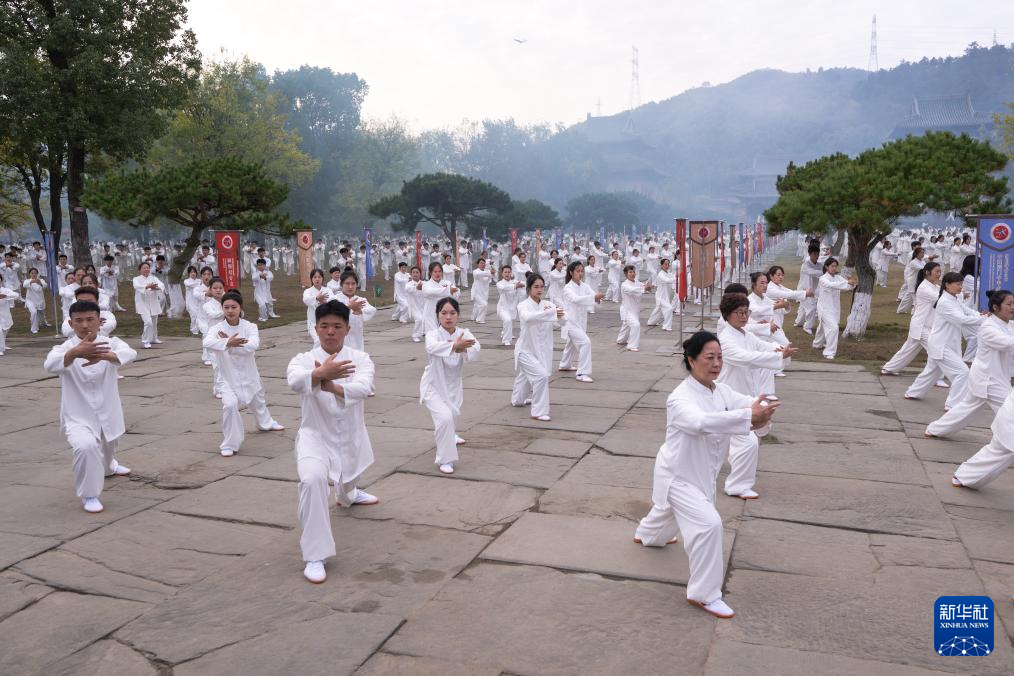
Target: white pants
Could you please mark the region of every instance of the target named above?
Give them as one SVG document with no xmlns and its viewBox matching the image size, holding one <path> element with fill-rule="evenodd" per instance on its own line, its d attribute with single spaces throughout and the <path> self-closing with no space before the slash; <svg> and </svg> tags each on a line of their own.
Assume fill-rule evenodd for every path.
<svg viewBox="0 0 1014 676">
<path fill-rule="evenodd" d="M 473 301 L 472 314 L 472 320 L 481 323 L 486 323 L 486 316 L 488 301 L 481 298 L 477 298 Z"/>
<path fill-rule="evenodd" d="M 403 299 L 399 299 L 392 314 L 391 319 L 395 321 L 399 321 L 402 323 L 407 323 L 410 318 L 410 313 L 408 305 Z"/>
<path fill-rule="evenodd" d="M 259 319 L 261 321 L 266 321 L 270 317 L 274 317 L 276 316 L 273 309 L 273 303 L 258 303 Z"/>
<path fill-rule="evenodd" d="M 193 334 L 197 334 L 200 332 L 196 314 L 188 309 L 188 313 L 190 317 L 190 332 Z"/>
<path fill-rule="evenodd" d="M 977 352 L 978 334 L 978 326 L 972 327 L 962 327 L 963 336 L 966 340 L 966 345 L 965 350 L 961 359 L 967 363 L 972 363 Z"/>
<path fill-rule="evenodd" d="M 422 339 L 425 335 L 426 331 L 425 326 L 425 320 L 420 311 L 420 315 L 414 318 L 414 324 L 412 334 L 412 339 L 418 338 Z"/>
<path fill-rule="evenodd" d="M 926 395 L 941 377 L 945 375 L 950 382 L 950 386 L 944 408 L 951 408 L 964 398 L 967 387 L 969 368 L 961 359 L 959 355 L 950 350 L 945 350 L 942 359 L 928 358 L 926 366 L 906 391 L 905 396 L 918 399 Z"/>
<path fill-rule="evenodd" d="M 815 331 L 815 337 L 811 347 L 818 349 L 823 348 L 823 356 L 833 359 L 836 354 L 838 342 L 838 326 L 839 318 L 832 315 L 823 315 L 819 317 L 819 324 Z"/>
<path fill-rule="evenodd" d="M 498 312 L 498 315 L 502 323 L 501 342 L 504 345 L 510 345 L 513 340 L 513 325 L 514 319 L 505 312 Z"/>
<path fill-rule="evenodd" d="M 6 350 L 6 336 L 9 329 L 0 329 L 0 353 L 4 353 Z"/>
<path fill-rule="evenodd" d="M 899 304 L 895 313 L 901 314 L 910 312 L 913 306 L 914 300 L 914 295 L 906 283 L 901 290 L 899 298 Z"/>
<path fill-rule="evenodd" d="M 618 281 L 614 282 L 610 280 L 607 284 L 607 290 L 605 294 L 604 300 L 615 302 L 620 302 L 620 294 L 619 290 L 620 282 Z"/>
<path fill-rule="evenodd" d="M 651 313 L 647 321 L 647 326 L 653 326 L 661 324 L 662 329 L 668 331 L 672 330 L 673 307 L 672 303 L 661 302 L 656 300 L 656 304 Z"/>
<path fill-rule="evenodd" d="M 808 330 L 813 331 L 817 318 L 817 303 L 816 298 L 805 298 L 800 302 L 795 323 L 796 326 L 801 326 Z"/>
<path fill-rule="evenodd" d="M 626 343 L 627 349 L 639 349 L 640 328 L 639 318 L 625 317 L 621 323 L 621 328 L 617 340 L 618 344 Z"/>
<path fill-rule="evenodd" d="M 435 430 L 436 450 L 435 463 L 439 465 L 447 463 L 455 463 L 458 459 L 456 436 L 456 418 L 450 406 L 439 397 L 429 392 L 423 402 L 429 411 L 433 420 Z"/>
<path fill-rule="evenodd" d="M 945 437 L 964 428 L 971 417 L 977 413 L 982 406 L 989 405 L 995 415 L 1005 401 L 1011 390 L 1010 386 L 999 383 L 990 382 L 987 386 L 987 394 L 985 398 L 973 395 L 966 386 L 964 397 L 935 421 L 931 422 L 926 429 L 926 433 L 936 436 Z"/>
<path fill-rule="evenodd" d="M 224 438 L 219 449 L 226 450 L 239 451 L 245 437 L 245 429 L 240 410 L 241 406 L 231 387 L 226 384 L 222 387 L 223 421 L 223 430 Z M 267 408 L 263 390 L 261 389 L 245 407 L 254 415 L 258 428 L 263 431 L 269 430 L 274 422 Z"/>
<path fill-rule="evenodd" d="M 927 349 L 927 333 L 925 330 L 922 335 L 918 340 L 907 337 L 905 342 L 894 355 L 881 369 L 892 373 L 898 373 L 903 368 L 909 365 L 920 352 Z"/>
<path fill-rule="evenodd" d="M 224 380 L 221 375 L 220 369 L 218 363 L 217 357 L 214 353 L 209 351 L 209 357 L 212 364 L 213 386 L 213 394 L 218 395 L 222 394 L 224 399 L 223 388 L 224 390 Z"/>
<path fill-rule="evenodd" d="M 321 561 L 335 555 L 336 549 L 330 522 L 329 501 L 330 491 L 328 469 L 327 465 L 317 457 L 297 458 L 297 472 L 299 477 L 298 494 L 298 515 L 302 530 L 300 545 L 304 561 Z M 338 502 L 345 506 L 350 506 L 356 492 L 356 479 L 335 485 Z"/>
<path fill-rule="evenodd" d="M 567 327 L 567 340 L 562 355 L 560 365 L 560 369 L 569 369 L 576 361 L 577 375 L 592 375 L 592 350 L 590 340 L 586 333 L 579 328 L 573 327 Z"/>
<path fill-rule="evenodd" d="M 759 452 L 759 441 L 754 432 L 746 434 L 732 436 L 729 451 L 730 472 L 726 480 L 724 488 L 727 495 L 738 496 L 755 486 Z"/>
<path fill-rule="evenodd" d="M 143 323 L 143 328 L 141 340 L 142 344 L 149 344 L 158 339 L 157 327 L 158 315 L 142 314 L 140 316 Z"/>
<path fill-rule="evenodd" d="M 29 308 L 31 319 L 31 325 L 30 329 L 32 334 L 38 333 L 41 324 L 45 324 L 45 308 L 39 308 L 33 309 Z"/>
<path fill-rule="evenodd" d="M 887 279 L 888 271 L 884 269 L 878 269 L 876 272 L 876 282 L 878 286 L 886 288 L 887 284 Z"/>
<path fill-rule="evenodd" d="M 687 588 L 687 599 L 707 603 L 722 598 L 721 587 L 723 580 L 723 530 L 721 517 L 711 500 L 698 488 L 689 484 L 674 481 L 670 484 L 667 499 L 668 505 L 653 505 L 650 512 L 640 522 L 634 535 L 646 546 L 662 546 L 680 532 L 684 548 L 688 556 L 690 572 Z"/>
<path fill-rule="evenodd" d="M 73 468 L 76 495 L 81 498 L 96 498 L 100 496 L 103 488 L 104 477 L 111 475 L 116 462 L 114 457 L 117 445 L 116 440 L 107 441 L 102 433 L 97 436 L 90 428 L 74 425 L 66 430 L 67 439 L 73 451 Z"/>
<path fill-rule="evenodd" d="M 550 406 L 548 390 L 548 383 L 549 375 L 542 361 L 523 352 L 518 355 L 517 372 L 512 391 L 511 402 L 513 406 L 523 406 L 526 399 L 532 398 L 531 416 L 536 417 L 550 415 Z"/>
<path fill-rule="evenodd" d="M 979 488 L 985 486 L 1002 475 L 1005 471 L 1014 461 L 1014 450 L 1005 446 L 994 434 L 989 443 L 983 447 L 973 456 L 962 464 L 955 472 L 954 476 L 965 486 L 972 488 Z"/>
</svg>

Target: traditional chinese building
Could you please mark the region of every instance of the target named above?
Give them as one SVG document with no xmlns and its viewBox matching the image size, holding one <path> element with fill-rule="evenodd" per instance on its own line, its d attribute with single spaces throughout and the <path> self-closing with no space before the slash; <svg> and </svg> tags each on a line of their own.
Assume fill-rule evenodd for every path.
<svg viewBox="0 0 1014 676">
<path fill-rule="evenodd" d="M 742 212 L 741 217 L 745 220 L 752 220 L 776 202 L 778 198 L 776 186 L 777 177 L 784 174 L 791 159 L 778 157 L 755 157 L 749 167 L 737 171 L 737 181 L 732 190 L 732 195 Z"/>
<path fill-rule="evenodd" d="M 927 97 L 917 97 L 913 99 L 909 113 L 902 121 L 898 123 L 890 135 L 890 139 L 899 139 L 909 135 L 921 135 L 931 131 L 948 131 L 957 134 L 965 133 L 974 138 L 986 140 L 992 136 L 993 126 L 993 117 L 991 113 L 975 111 L 970 94 Z"/>
<path fill-rule="evenodd" d="M 658 149 L 650 144 L 631 127 L 625 125 L 625 118 L 621 116 L 601 117 L 589 117 L 580 127 L 581 133 L 585 136 L 601 166 L 607 191 L 632 191 L 657 199 L 661 197 L 661 187 L 668 175 L 660 169 L 656 160 Z"/>
</svg>

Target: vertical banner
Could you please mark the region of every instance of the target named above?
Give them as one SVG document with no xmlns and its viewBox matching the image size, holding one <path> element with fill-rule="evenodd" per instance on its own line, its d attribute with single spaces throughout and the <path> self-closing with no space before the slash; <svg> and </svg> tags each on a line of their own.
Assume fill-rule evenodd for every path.
<svg viewBox="0 0 1014 676">
<path fill-rule="evenodd" d="M 720 245 L 719 249 L 720 261 L 720 280 L 723 284 L 725 279 L 726 259 L 726 254 L 727 254 L 725 238 L 725 225 L 724 221 L 719 221 L 719 231 Z"/>
<path fill-rule="evenodd" d="M 560 228 L 556 228 L 555 231 L 555 236 L 554 241 L 555 245 L 554 248 L 559 252 L 562 247 L 562 232 Z"/>
<path fill-rule="evenodd" d="M 422 232 L 417 230 L 416 233 L 416 242 L 415 247 L 416 251 L 415 258 L 415 266 L 421 269 L 425 277 L 425 270 L 423 269 L 422 256 Z"/>
<path fill-rule="evenodd" d="M 703 289 L 712 286 L 715 280 L 715 247 L 718 236 L 719 225 L 718 221 L 690 221 L 688 227 L 688 237 L 694 245 L 694 250 L 691 262 L 691 277 L 695 288 Z"/>
<path fill-rule="evenodd" d="M 240 285 L 241 275 L 240 276 L 239 246 L 240 232 L 232 230 L 220 230 L 214 232 L 218 272 L 218 276 L 222 278 L 226 289 L 238 289 Z"/>
<path fill-rule="evenodd" d="M 762 223 L 758 221 L 757 226 L 757 250 L 758 254 L 762 254 L 764 246 L 763 239 L 763 234 Z"/>
<path fill-rule="evenodd" d="M 311 287 L 311 272 L 314 266 L 313 257 L 313 230 L 297 230 L 296 235 L 298 272 L 300 285 L 306 288 Z"/>
<path fill-rule="evenodd" d="M 736 224 L 729 224 L 729 231 L 728 246 L 731 247 L 729 253 L 729 257 L 731 272 L 734 272 L 737 268 L 737 263 L 738 251 L 736 235 Z"/>
<path fill-rule="evenodd" d="M 609 246 L 606 240 L 606 236 L 605 225 L 600 226 L 599 239 L 600 243 L 604 250 L 608 253 L 609 251 Z"/>
<path fill-rule="evenodd" d="M 485 226 L 483 229 L 482 242 L 482 246 L 483 250 L 488 252 L 489 248 L 489 241 L 487 233 L 487 229 Z"/>
<path fill-rule="evenodd" d="M 372 249 L 372 228 L 364 228 L 364 238 L 366 250 L 365 255 L 365 272 L 367 280 L 374 278 L 374 269 Z"/>
<path fill-rule="evenodd" d="M 511 250 L 510 254 L 513 256 L 518 247 L 518 232 L 516 228 L 512 228 L 510 231 L 511 245 Z"/>
<path fill-rule="evenodd" d="M 1014 288 L 1014 279 L 1011 274 L 1011 260 L 1014 255 L 1014 215 L 992 215 L 978 218 L 977 243 L 979 249 L 978 266 L 978 309 L 984 312 L 988 307 L 987 293 L 992 290 Z"/>
<path fill-rule="evenodd" d="M 738 235 L 738 259 L 740 268 L 744 267 L 746 259 L 746 241 L 748 237 L 744 224 L 740 222 L 737 229 Z"/>
<path fill-rule="evenodd" d="M 678 296 L 681 303 L 686 300 L 688 293 L 686 237 L 686 227 L 687 219 L 683 218 L 675 218 L 676 238 L 679 247 L 680 261 L 680 266 L 678 282 Z"/>
<path fill-rule="evenodd" d="M 46 252 L 47 259 L 45 272 L 52 300 L 52 304 L 54 316 L 54 325 L 59 327 L 60 323 L 57 319 L 57 313 L 56 309 L 61 305 L 58 299 L 60 284 L 58 277 L 57 264 L 57 257 L 55 240 L 51 231 L 42 232 L 43 243 L 43 247 Z M 17 293 L 20 289 L 11 289 Z M 13 301 L 9 304 L 13 307 Z M 59 328 L 56 334 L 59 335 Z M 39 271 L 41 276 L 43 271 Z"/>
</svg>

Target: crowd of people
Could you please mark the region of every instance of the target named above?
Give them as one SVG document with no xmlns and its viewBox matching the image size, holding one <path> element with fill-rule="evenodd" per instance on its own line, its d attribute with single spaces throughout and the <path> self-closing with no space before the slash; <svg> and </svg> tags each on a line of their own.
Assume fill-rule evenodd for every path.
<svg viewBox="0 0 1014 676">
<path fill-rule="evenodd" d="M 301 397 L 301 420 L 297 438 L 298 508 L 305 579 L 318 584 L 326 579 L 325 561 L 336 554 L 329 518 L 331 484 L 342 507 L 376 504 L 379 499 L 358 487 L 359 479 L 374 458 L 365 416 L 365 403 L 374 393 L 375 366 L 370 357 L 364 327 L 381 314 L 361 293 L 370 264 L 395 285 L 389 319 L 406 325 L 405 340 L 423 343 L 427 362 L 420 381 L 419 400 L 432 416 L 437 471 L 450 476 L 460 461 L 458 423 L 465 402 L 463 384 L 465 365 L 481 359 L 481 344 L 464 323 L 460 300 L 463 289 L 470 289 L 471 323 L 485 325 L 491 289 L 498 289 L 499 344 L 513 347 L 515 378 L 509 401 L 539 422 L 552 421 L 549 382 L 554 370 L 573 373 L 579 383 L 593 383 L 593 359 L 587 319 L 613 302 L 620 320 L 616 343 L 628 352 L 640 350 L 642 296 L 654 292 L 654 305 L 646 324 L 671 332 L 673 316 L 683 311 L 678 292 L 680 255 L 669 237 L 649 234 L 612 242 L 607 251 L 600 240 L 572 237 L 570 249 L 552 248 L 538 234 L 520 239 L 518 247 L 464 241 L 454 256 L 438 242 L 427 242 L 419 254 L 402 242 L 383 242 L 367 259 L 365 243 L 334 241 L 314 244 L 311 284 L 302 292 L 310 348 L 291 358 L 286 384 Z M 723 488 L 728 496 L 755 500 L 759 448 L 780 403 L 775 385 L 796 352 L 782 329 L 794 302 L 798 304 L 796 319 L 828 360 L 836 357 L 841 293 L 857 283 L 841 274 L 829 241 L 801 239 L 799 284 L 793 290 L 784 285 L 785 269 L 778 265 L 749 274 L 749 285 L 732 282 L 716 259 L 719 322 L 715 332 L 699 331 L 682 345 L 687 376 L 668 397 L 665 441 L 656 459 L 651 510 L 639 523 L 633 539 L 644 546 L 666 546 L 680 536 L 691 563 L 687 600 L 721 618 L 735 614 L 722 598 L 722 522 L 715 505 L 717 476 L 726 459 L 731 469 Z M 954 486 L 981 487 L 1014 461 L 1014 399 L 1010 387 L 1014 356 L 1014 298 L 1009 291 L 993 291 L 985 317 L 970 308 L 960 272 L 936 273 L 941 264 L 929 259 L 914 278 L 912 329 L 902 351 L 884 367 L 885 376 L 894 374 L 924 348 L 929 362 L 905 395 L 917 399 L 946 376 L 951 389 L 946 413 L 927 428 L 927 436 L 945 436 L 960 428 L 985 404 L 997 411 L 993 440 L 955 473 Z M 97 256 L 114 249 L 113 267 L 137 265 L 132 282 L 136 312 L 143 318 L 142 350 L 158 344 L 158 315 L 176 308 L 190 316 L 192 332 L 202 334 L 202 362 L 211 369 L 212 395 L 223 402 L 221 456 L 239 453 L 245 436 L 241 409 L 251 412 L 260 431 L 285 429 L 270 415 L 255 356 L 260 344 L 257 324 L 244 318 L 244 296 L 215 275 L 211 245 L 199 249 L 174 300 L 173 284 L 160 275 L 171 261 L 164 248 L 98 245 Z M 116 441 L 125 430 L 118 392 L 118 370 L 136 358 L 136 350 L 112 335 L 119 307 L 115 290 L 97 274 L 61 263 L 67 270 L 66 341 L 49 352 L 44 368 L 62 378 L 62 428 L 73 451 L 75 490 L 86 512 L 100 512 L 103 477 L 131 473 L 115 460 Z M 272 271 L 296 274 L 283 246 L 252 243 L 243 248 L 243 267 L 251 273 L 260 322 L 273 316 Z M 40 284 L 37 258 L 22 285 L 2 276 L 0 309 L 14 302 L 37 305 L 35 286 Z M 911 241 L 912 261 L 926 258 L 918 238 L 902 231 L 885 240 L 879 257 Z M 553 353 L 557 329 L 564 346 L 558 364 Z M 8 263 L 24 251 L 5 251 Z M 697 289 L 699 303 L 709 291 Z"/>
</svg>

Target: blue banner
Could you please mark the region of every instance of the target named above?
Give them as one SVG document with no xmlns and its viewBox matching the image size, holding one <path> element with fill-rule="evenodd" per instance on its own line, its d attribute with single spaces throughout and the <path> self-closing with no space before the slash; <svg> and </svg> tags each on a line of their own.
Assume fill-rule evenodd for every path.
<svg viewBox="0 0 1014 676">
<path fill-rule="evenodd" d="M 57 269 L 57 256 L 55 242 L 51 231 L 42 232 L 43 242 L 43 246 L 47 256 L 46 267 L 46 272 L 47 282 L 55 305 L 60 286 Z"/>
<path fill-rule="evenodd" d="M 489 242 L 487 234 L 487 228 L 483 228 L 482 242 L 482 246 L 483 250 L 488 252 L 489 248 Z"/>
<path fill-rule="evenodd" d="M 555 231 L 555 244 L 554 248 L 558 251 L 562 248 L 562 232 L 558 227 Z"/>
<path fill-rule="evenodd" d="M 372 257 L 372 229 L 367 227 L 364 231 L 364 236 L 366 248 L 366 258 L 365 263 L 366 279 L 368 280 L 374 278 L 374 269 Z"/>
<path fill-rule="evenodd" d="M 747 234 L 744 228 L 744 223 L 738 223 L 739 239 L 738 245 L 739 250 L 738 255 L 739 264 L 740 266 L 744 265 L 745 257 Z"/>
<path fill-rule="evenodd" d="M 606 232 L 604 224 L 603 226 L 600 226 L 599 241 L 605 251 L 609 252 L 609 246 L 606 240 Z"/>
<path fill-rule="evenodd" d="M 997 217 L 980 218 L 978 224 L 979 265 L 978 274 L 978 309 L 984 312 L 988 307 L 987 292 L 996 289 L 1014 289 L 1014 282 L 1011 275 L 1011 259 L 1014 254 L 1014 215 L 1005 215 Z"/>
</svg>

